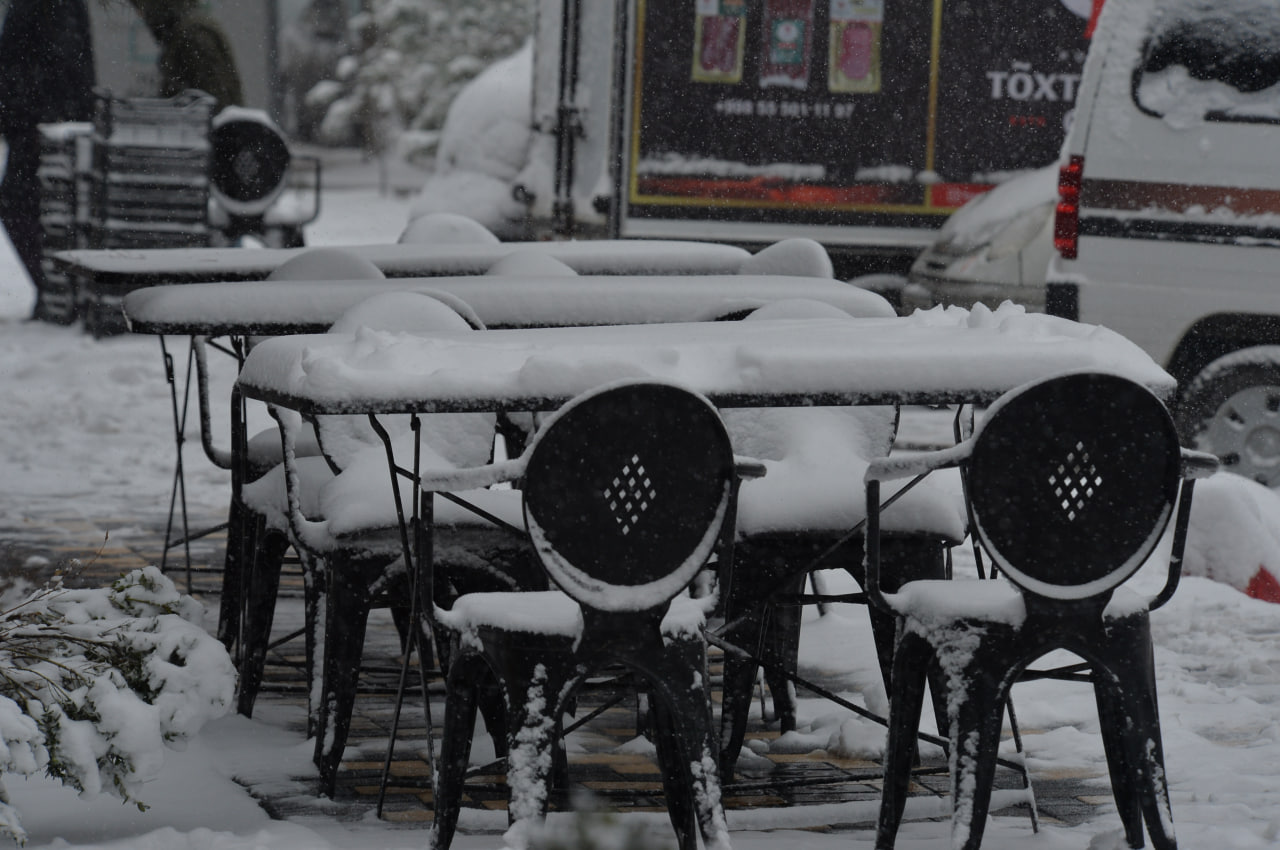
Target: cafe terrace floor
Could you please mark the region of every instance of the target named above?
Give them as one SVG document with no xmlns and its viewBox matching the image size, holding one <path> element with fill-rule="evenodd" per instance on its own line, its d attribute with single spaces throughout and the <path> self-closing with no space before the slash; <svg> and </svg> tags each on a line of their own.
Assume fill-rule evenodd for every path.
<svg viewBox="0 0 1280 850">
<path fill-rule="evenodd" d="M 751 823 L 795 825 L 796 807 L 856 803 L 822 811 L 806 828 L 834 831 L 871 828 L 880 791 L 876 762 L 843 758 L 818 750 L 806 753 L 770 752 L 740 760 L 738 773 L 723 791 L 732 827 L 736 812 L 752 811 Z M 398 644 L 390 618 L 375 610 L 365 654 L 366 670 L 335 800 L 316 799 L 314 775 L 264 783 L 247 776 L 242 783 L 272 817 L 283 818 L 301 813 L 343 820 L 372 818 L 393 714 Z M 119 519 L 48 516 L 24 521 L 20 527 L 0 527 L 0 576 L 26 576 L 36 583 L 59 568 L 71 577 L 69 583 L 103 585 L 129 569 L 160 563 L 165 517 Z M 571 789 L 557 804 L 620 811 L 665 812 L 660 775 L 651 747 L 637 731 L 637 701 L 631 696 L 589 722 L 568 741 Z M 425 719 L 418 694 L 406 699 L 383 819 L 404 828 L 425 827 L 432 817 L 430 775 L 423 739 Z M 264 690 L 258 700 L 254 719 L 301 734 L 305 727 L 305 693 L 300 639 L 282 646 L 270 658 Z M 1106 777 L 1073 772 L 1034 776 L 1034 791 L 1039 819 L 1073 826 L 1094 816 L 1097 806 L 1113 807 Z M 463 804 L 477 810 L 463 815 L 462 828 L 501 829 L 506 793 L 503 774 L 497 769 L 470 782 Z M 216 616 L 220 574 L 207 566 L 219 564 L 226 539 L 218 532 L 192 544 L 191 590 L 205 605 L 207 624 Z M 925 755 L 925 765 L 939 768 L 935 775 L 921 777 L 913 789 L 925 809 L 944 817 L 949 811 L 944 757 Z M 301 577 L 286 574 L 276 619 L 276 635 L 292 632 L 302 623 Z M 761 719 L 758 698 L 747 741 L 767 742 L 779 736 L 776 726 Z M 189 580 L 181 552 L 170 556 L 167 572 L 182 589 Z M 997 772 L 997 789 L 1021 789 L 1021 776 L 1003 768 Z M 579 713 L 589 712 L 603 703 L 603 695 L 589 690 L 580 699 Z M 433 712 L 437 728 L 443 715 L 443 685 L 432 686 Z M 105 528 L 132 529 L 123 539 L 109 539 Z M 215 517 L 192 517 L 193 529 L 214 524 Z M 1002 813 L 1030 812 L 1024 802 Z M 713 654 L 713 684 L 717 684 L 718 654 Z M 767 809 L 792 808 L 786 815 Z M 814 709 L 802 703 L 801 716 Z"/>
</svg>

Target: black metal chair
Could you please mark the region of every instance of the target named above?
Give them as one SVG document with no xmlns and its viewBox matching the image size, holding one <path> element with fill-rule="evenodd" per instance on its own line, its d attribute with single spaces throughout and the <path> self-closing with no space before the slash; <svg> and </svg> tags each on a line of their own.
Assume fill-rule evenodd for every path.
<svg viewBox="0 0 1280 850">
<path fill-rule="evenodd" d="M 239 434 L 240 457 L 233 460 L 233 494 L 218 632 L 226 645 L 236 644 L 240 675 L 237 711 L 251 717 L 260 686 L 267 657 L 282 566 L 295 537 L 292 533 L 283 462 L 288 457 L 299 485 L 299 502 L 306 518 L 321 516 L 319 494 L 332 478 L 349 465 L 361 450 L 380 450 L 381 442 L 365 417 L 328 416 L 303 424 L 285 445 L 280 427 L 269 428 L 251 438 Z M 359 326 L 389 331 L 413 328 L 423 331 L 465 329 L 479 323 L 469 307 L 442 293 L 386 293 L 356 305 L 332 325 L 331 332 L 353 332 Z M 275 280 L 299 280 L 331 269 L 354 280 L 381 278 L 375 266 L 344 253 L 319 249 L 301 254 L 277 269 Z M 372 560 L 395 560 L 399 555 L 396 536 L 385 529 L 396 527 L 393 511 L 378 511 L 386 525 L 378 527 L 386 541 L 377 545 L 367 540 L 361 545 Z M 473 423 L 477 431 L 471 448 L 458 460 L 467 465 L 487 457 L 493 428 L 490 420 Z M 366 537 L 372 523 L 347 523 L 357 529 L 345 528 L 339 537 Z M 304 580 L 309 586 L 318 574 L 306 561 L 314 553 L 301 546 Z M 323 534 L 317 548 L 332 551 L 340 547 Z M 314 635 L 306 634 L 308 665 L 314 654 Z M 392 430 L 407 431 L 406 421 Z M 233 395 L 233 409 L 239 396 Z"/>
<path fill-rule="evenodd" d="M 245 405 L 237 388 L 232 387 L 230 399 L 231 449 L 221 449 L 214 444 L 207 357 L 211 340 L 193 336 L 192 347 L 195 362 L 202 445 L 210 462 L 231 472 L 232 486 L 217 633 L 223 644 L 234 651 L 238 664 L 245 656 L 242 616 L 251 569 L 260 547 L 270 550 L 269 560 L 282 559 L 287 548 L 280 534 L 273 539 L 256 515 L 243 504 L 243 488 L 282 463 L 280 434 L 275 426 L 249 436 L 245 420 Z M 385 276 L 373 263 L 338 248 L 320 248 L 301 252 L 279 266 L 268 276 L 268 280 L 382 280 Z M 322 453 L 316 433 L 309 428 L 300 433 L 293 448 L 298 457 L 319 457 Z M 250 341 L 238 338 L 231 340 L 231 347 L 215 346 L 242 363 Z M 248 693 L 256 693 L 256 683 L 251 683 Z M 274 591 L 269 601 L 274 604 Z"/>
<path fill-rule="evenodd" d="M 342 472 L 322 483 L 287 460 L 284 465 L 289 537 L 304 563 L 309 710 L 309 731 L 314 737 L 314 761 L 320 774 L 319 793 L 333 797 L 352 722 L 359 682 L 368 672 L 363 660 L 369 614 L 376 606 L 390 607 L 406 659 L 417 650 L 423 691 L 431 670 L 431 644 L 411 611 L 411 582 L 402 557 L 405 550 L 399 513 L 389 487 L 386 454 L 383 447 L 371 447 Z M 545 586 L 524 540 L 507 531 L 520 521 L 521 493 L 512 490 L 494 491 L 480 490 L 460 495 L 486 512 L 482 515 L 446 502 L 435 507 L 430 521 L 432 534 L 445 544 L 436 546 L 435 563 L 440 569 L 453 568 L 458 586 L 511 590 Z M 258 636 L 253 645 L 265 648 L 271 603 L 251 607 L 265 616 L 247 618 L 247 631 Z M 255 598 L 270 599 L 270 589 L 258 589 L 279 575 L 278 568 L 254 569 L 261 580 L 251 591 Z M 411 432 L 392 442 L 392 454 L 400 458 L 412 455 L 417 435 Z M 277 409 L 286 441 L 298 427 Z M 400 481 L 402 504 L 411 504 L 410 482 Z M 263 652 L 251 654 L 260 681 Z M 486 711 L 486 722 L 493 726 L 497 715 Z M 270 522 L 280 522 L 272 509 Z"/>
<path fill-rule="evenodd" d="M 449 610 L 436 609 L 435 618 L 451 632 L 446 715 L 435 789 L 434 848 L 448 848 L 455 830 L 471 746 L 478 685 L 491 670 L 503 685 L 507 713 L 509 817 L 518 830 L 532 827 L 547 811 L 563 708 L 586 677 L 608 665 L 621 664 L 637 674 L 650 694 L 654 741 L 662 767 L 670 817 L 683 850 L 694 850 L 699 831 L 707 848 L 727 847 L 727 831 L 720 803 L 716 739 L 709 700 L 703 601 L 680 595 L 713 554 L 731 504 L 734 460 L 727 433 L 715 409 L 704 398 L 670 384 L 635 382 L 609 386 L 573 400 L 543 424 L 523 458 L 522 482 L 527 533 L 541 564 L 560 590 L 510 594 L 477 593 L 460 596 Z"/>
<path fill-rule="evenodd" d="M 721 713 L 721 778 L 732 783 L 745 736 L 758 672 L 762 671 L 772 697 L 775 718 L 782 733 L 796 729 L 795 683 L 813 686 L 797 675 L 803 604 L 865 603 L 865 594 L 803 593 L 807 578 L 821 569 L 845 568 L 863 588 L 863 545 L 866 510 L 861 489 L 848 483 L 860 479 L 871 460 L 888 454 L 895 438 L 899 411 L 893 406 L 730 409 L 722 413 L 737 455 L 760 461 L 769 474 L 742 481 L 736 508 L 736 540 L 732 560 L 724 560 L 719 591 L 724 621 L 710 637 L 725 649 Z M 967 531 L 966 511 L 958 487 L 942 487 L 933 479 L 913 489 L 882 524 L 882 555 L 890 564 L 884 573 L 894 582 L 945 577 L 948 549 L 964 541 Z M 850 318 L 843 310 L 821 303 L 793 300 L 776 302 L 750 313 L 743 321 L 773 318 Z M 893 617 L 872 608 L 870 617 L 884 682 L 888 682 L 895 623 Z"/>
<path fill-rule="evenodd" d="M 1089 663 L 1115 799 L 1130 847 L 1143 847 L 1143 818 L 1156 848 L 1175 848 L 1162 754 L 1149 611 L 1168 601 L 1177 586 L 1195 478 L 1217 469 L 1214 457 L 1181 449 L 1171 417 L 1162 402 L 1141 385 L 1111 374 L 1073 373 L 1040 381 L 1009 393 L 993 405 L 972 438 L 951 449 L 910 458 L 873 462 L 866 475 L 869 516 L 867 543 L 868 592 L 874 605 L 899 619 L 891 679 L 890 728 L 876 847 L 893 847 L 906 800 L 927 669 L 937 664 L 945 682 L 953 812 L 952 847 L 978 848 L 984 831 L 1006 700 L 1028 665 L 1055 648 L 1071 651 Z M 976 541 L 1008 581 L 913 581 L 888 594 L 880 587 L 880 482 L 919 474 L 957 465 L 966 479 Z M 1120 586 L 1151 556 L 1176 509 L 1177 514 L 1165 588 L 1152 599 Z"/>
<path fill-rule="evenodd" d="M 472 466 L 489 460 L 495 432 L 494 414 L 434 414 L 420 418 L 414 431 L 409 416 L 384 418 L 379 435 L 368 418 L 339 415 L 318 417 L 313 423 L 323 455 L 299 457 L 291 442 L 304 432 L 301 417 L 271 408 L 279 422 L 284 462 L 243 489 L 243 501 L 253 526 L 253 567 L 248 571 L 243 622 L 244 644 L 238 710 L 250 717 L 264 676 L 284 553 L 291 544 L 303 562 L 310 733 L 314 734 L 321 793 L 332 797 L 352 718 L 369 612 L 383 601 L 392 608 L 406 653 L 416 624 L 411 620 L 399 513 L 389 481 L 387 450 L 402 458 L 421 452 L 432 466 Z M 520 494 L 511 490 L 475 494 L 495 521 L 449 504 L 436 515 L 437 532 L 447 539 L 454 557 L 476 565 L 475 574 L 461 578 L 491 589 L 545 586 L 526 552 L 527 545 L 500 526 L 520 522 Z M 463 330 L 479 321 L 437 293 L 401 292 L 379 295 L 356 307 L 334 325 L 337 332 L 359 326 L 390 330 Z M 403 503 L 412 504 L 411 481 L 399 480 Z M 416 647 L 428 647 L 425 637 L 417 634 Z"/>
</svg>

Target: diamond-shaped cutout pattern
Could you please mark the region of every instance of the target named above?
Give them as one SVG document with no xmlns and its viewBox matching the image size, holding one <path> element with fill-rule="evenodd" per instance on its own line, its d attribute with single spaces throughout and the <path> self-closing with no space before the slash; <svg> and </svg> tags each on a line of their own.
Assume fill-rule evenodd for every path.
<svg viewBox="0 0 1280 850">
<path fill-rule="evenodd" d="M 1077 442 L 1074 449 L 1068 451 L 1064 459 L 1051 470 L 1047 480 L 1053 491 L 1056 502 L 1070 521 L 1074 521 L 1096 495 L 1103 479 L 1096 466 L 1091 462 L 1088 452 L 1082 442 Z"/>
<path fill-rule="evenodd" d="M 243 151 L 236 156 L 232 166 L 235 174 L 241 181 L 247 183 L 258 178 L 261 168 L 261 164 L 257 155 L 250 151 Z"/>
<path fill-rule="evenodd" d="M 621 528 L 622 534 L 627 535 L 635 528 L 644 514 L 652 505 L 658 494 L 638 455 L 632 455 L 628 462 L 624 463 L 621 470 L 604 489 L 603 494 L 611 513 Z"/>
</svg>

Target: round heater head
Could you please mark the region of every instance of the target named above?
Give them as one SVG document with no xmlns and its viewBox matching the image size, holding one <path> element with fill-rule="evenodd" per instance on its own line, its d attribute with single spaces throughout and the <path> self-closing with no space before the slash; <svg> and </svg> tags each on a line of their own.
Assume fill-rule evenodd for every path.
<svg viewBox="0 0 1280 850">
<path fill-rule="evenodd" d="M 257 216 L 266 211 L 283 191 L 291 155 L 282 133 L 266 115 L 253 110 L 230 108 L 220 113 L 213 121 L 210 138 L 211 150 L 210 188 L 215 199 L 232 215 Z"/>
</svg>

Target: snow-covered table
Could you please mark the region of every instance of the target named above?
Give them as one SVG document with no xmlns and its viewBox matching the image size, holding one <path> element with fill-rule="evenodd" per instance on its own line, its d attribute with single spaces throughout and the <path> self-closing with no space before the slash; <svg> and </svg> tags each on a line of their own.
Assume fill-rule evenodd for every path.
<svg viewBox="0 0 1280 850">
<path fill-rule="evenodd" d="M 313 415 L 552 410 L 585 391 L 619 380 L 651 378 L 674 381 L 702 393 L 721 407 L 764 407 L 988 402 L 1025 382 L 1072 370 L 1119 372 L 1167 397 L 1176 384 L 1144 351 L 1113 332 L 1008 306 L 996 311 L 935 310 L 905 318 L 825 318 L 471 331 L 417 335 L 360 329 L 354 333 L 280 337 L 262 342 L 251 351 L 236 383 L 243 395 Z M 430 554 L 420 558 L 410 543 L 409 522 L 418 522 L 424 500 L 414 499 L 412 519 L 398 508 L 406 561 L 412 570 L 429 570 Z M 392 481 L 411 465 L 396 459 L 390 438 L 384 435 Z M 468 476 L 457 476 L 457 491 L 477 486 Z M 433 477 L 438 489 L 449 489 L 447 472 Z"/>
<path fill-rule="evenodd" d="M 781 299 L 804 299 L 824 302 L 858 317 L 889 317 L 895 313 L 879 295 L 832 279 L 762 275 L 511 277 L 481 275 L 383 280 L 322 281 L 262 281 L 249 286 L 231 281 L 145 288 L 127 295 L 123 307 L 131 331 L 150 334 L 273 335 L 323 332 L 349 308 L 374 295 L 390 291 L 415 290 L 446 293 L 462 299 L 488 327 L 495 328 L 662 323 L 714 319 L 738 314 Z"/>
<path fill-rule="evenodd" d="M 242 358 L 247 335 L 271 336 L 325 330 L 349 308 L 379 293 L 419 289 L 461 298 L 487 327 L 593 325 L 678 321 L 729 316 L 784 299 L 805 299 L 824 303 L 859 317 L 892 316 L 892 308 L 876 294 L 829 278 L 726 274 L 722 275 L 644 276 L 635 275 L 534 277 L 485 275 L 420 279 L 333 281 L 279 281 L 195 283 L 145 288 L 125 296 L 125 316 L 133 332 L 158 335 L 166 362 L 170 362 L 164 335 L 191 335 L 194 355 L 197 336 L 232 336 L 232 353 Z M 209 399 L 202 384 L 199 394 L 201 437 L 205 452 L 215 464 L 233 469 L 233 501 L 248 473 L 244 454 L 245 412 L 239 399 L 232 397 L 231 450 L 216 449 L 210 427 Z M 191 371 L 189 354 L 186 386 L 181 386 L 173 368 L 169 367 L 176 439 L 175 499 L 185 484 L 182 448 Z M 183 532 L 176 541 L 171 527 L 166 531 L 164 552 L 192 538 L 183 513 Z M 224 603 L 234 598 L 224 589 Z M 236 571 L 227 565 L 226 576 Z"/>
<path fill-rule="evenodd" d="M 555 241 L 449 245 L 389 244 L 338 246 L 344 251 L 372 262 L 388 277 L 417 277 L 482 274 L 506 256 L 523 251 L 537 251 L 559 260 L 581 274 L 735 274 L 751 254 L 740 248 L 720 244 L 676 241 L 594 240 L 590 241 Z M 177 248 L 169 249 L 88 249 L 59 252 L 54 259 L 66 269 L 104 288 L 133 288 L 178 283 L 263 279 L 282 264 L 309 249 L 305 248 L 288 249 L 204 248 Z"/>
<path fill-rule="evenodd" d="M 1108 329 L 1013 309 L 938 309 L 904 318 L 808 319 L 477 331 L 420 335 L 366 332 L 283 337 L 262 342 L 248 356 L 237 383 L 244 395 L 312 414 L 554 409 L 581 392 L 614 380 L 648 377 L 675 381 L 704 394 L 721 407 L 757 407 L 798 405 L 984 403 L 1027 381 L 1070 370 L 1086 369 L 1122 373 L 1167 397 L 1175 389 L 1175 381 L 1137 346 Z"/>
</svg>

